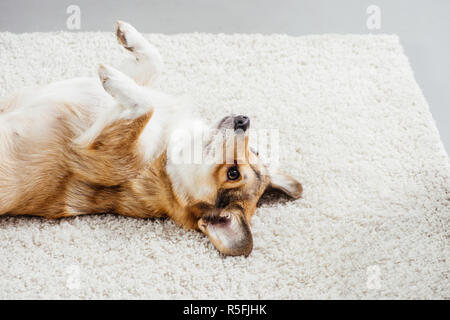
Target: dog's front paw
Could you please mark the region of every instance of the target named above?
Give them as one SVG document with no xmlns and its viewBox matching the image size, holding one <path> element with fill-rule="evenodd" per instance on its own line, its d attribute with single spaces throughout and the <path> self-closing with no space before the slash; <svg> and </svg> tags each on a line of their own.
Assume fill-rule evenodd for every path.
<svg viewBox="0 0 450 320">
<path fill-rule="evenodd" d="M 108 74 L 108 70 L 106 69 L 110 68 L 102 64 L 101 63 L 98 69 L 98 74 L 103 86 L 104 86 L 107 80 L 109 79 Z"/>
<path fill-rule="evenodd" d="M 140 91 L 138 85 L 130 78 L 126 75 L 120 71 L 110 66 L 101 64 L 98 69 L 98 74 L 101 81 L 102 85 L 106 92 L 116 99 L 119 102 L 125 105 L 129 105 L 133 95 Z"/>
<path fill-rule="evenodd" d="M 124 75 L 123 75 L 117 70 L 109 66 L 101 64 L 98 69 L 98 74 L 101 81 L 102 85 L 106 92 L 108 92 L 111 96 L 115 97 L 115 95 L 118 85 L 120 88 L 120 82 L 123 82 L 123 79 Z"/>
<path fill-rule="evenodd" d="M 104 90 L 116 100 L 121 108 L 122 116 L 128 118 L 135 118 L 150 111 L 151 107 L 151 100 L 146 91 L 142 87 L 138 86 L 136 82 L 115 68 L 105 65 L 100 65 L 98 69 L 98 74 Z"/>
</svg>

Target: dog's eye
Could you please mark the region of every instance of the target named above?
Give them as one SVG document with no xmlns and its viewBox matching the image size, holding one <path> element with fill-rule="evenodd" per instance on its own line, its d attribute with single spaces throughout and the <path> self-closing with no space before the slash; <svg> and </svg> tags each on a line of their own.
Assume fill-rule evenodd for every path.
<svg viewBox="0 0 450 320">
<path fill-rule="evenodd" d="M 240 176 L 240 174 L 237 167 L 235 166 L 231 167 L 230 167 L 227 172 L 227 178 L 232 181 L 238 179 Z"/>
</svg>

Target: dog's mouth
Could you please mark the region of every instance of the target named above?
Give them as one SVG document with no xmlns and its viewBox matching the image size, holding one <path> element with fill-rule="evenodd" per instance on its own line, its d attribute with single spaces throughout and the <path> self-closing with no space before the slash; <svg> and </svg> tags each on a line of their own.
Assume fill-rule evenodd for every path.
<svg viewBox="0 0 450 320">
<path fill-rule="evenodd" d="M 241 255 L 248 256 L 252 249 L 252 235 L 248 224 L 245 217 L 241 212 L 233 211 L 228 211 L 217 215 L 205 216 L 199 219 L 198 224 L 200 230 L 207 235 L 216 248 L 223 254 L 235 256 Z"/>
<path fill-rule="evenodd" d="M 226 215 L 222 216 L 207 216 L 202 218 L 206 227 L 208 225 L 212 225 L 224 227 L 231 222 L 231 218 L 229 215 Z"/>
</svg>

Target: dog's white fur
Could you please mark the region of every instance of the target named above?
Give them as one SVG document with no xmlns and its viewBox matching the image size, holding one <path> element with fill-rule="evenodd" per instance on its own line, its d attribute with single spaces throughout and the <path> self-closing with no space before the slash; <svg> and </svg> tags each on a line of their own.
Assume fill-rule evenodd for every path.
<svg viewBox="0 0 450 320">
<path fill-rule="evenodd" d="M 169 155 L 185 148 L 178 139 L 169 139 L 176 129 L 194 136 L 200 134 L 207 126 L 199 119 L 194 119 L 188 106 L 174 98 L 150 88 L 160 74 L 163 64 L 160 54 L 146 39 L 130 25 L 119 21 L 117 27 L 126 37 L 126 45 L 132 49 L 133 57 L 126 60 L 120 67 L 121 72 L 109 66 L 99 66 L 99 78 L 78 78 L 58 82 L 42 87 L 25 89 L 0 103 L 3 108 L 0 118 L 0 152 L 2 156 L 0 170 L 0 214 L 6 212 L 29 191 L 42 187 L 38 185 L 38 176 L 52 174 L 51 161 L 53 155 L 48 154 L 58 139 L 58 124 L 62 118 L 69 119 L 69 123 L 78 137 L 72 141 L 76 144 L 87 145 L 93 141 L 107 125 L 119 119 L 135 119 L 153 109 L 153 115 L 141 134 L 138 141 L 140 151 L 145 161 L 151 161 L 167 148 Z M 169 158 L 167 169 L 174 187 L 181 198 L 204 198 L 206 193 L 210 193 L 215 190 L 204 183 L 210 173 L 208 167 L 202 166 L 204 174 L 192 166 L 175 165 Z M 27 146 L 18 158 L 14 150 L 26 142 Z M 202 188 L 195 188 L 198 179 L 203 181 Z"/>
</svg>

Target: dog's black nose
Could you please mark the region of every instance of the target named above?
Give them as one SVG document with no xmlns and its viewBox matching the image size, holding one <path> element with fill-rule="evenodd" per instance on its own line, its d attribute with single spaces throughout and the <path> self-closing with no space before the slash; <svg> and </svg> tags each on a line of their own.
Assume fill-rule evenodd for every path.
<svg viewBox="0 0 450 320">
<path fill-rule="evenodd" d="M 247 116 L 239 115 L 234 117 L 234 130 L 236 130 L 240 129 L 244 131 L 245 131 L 249 128 L 250 124 L 250 120 Z"/>
</svg>

